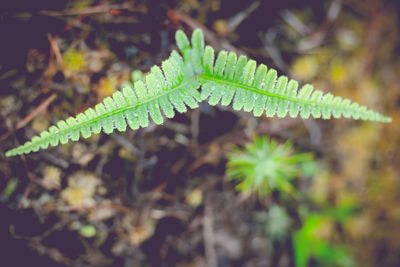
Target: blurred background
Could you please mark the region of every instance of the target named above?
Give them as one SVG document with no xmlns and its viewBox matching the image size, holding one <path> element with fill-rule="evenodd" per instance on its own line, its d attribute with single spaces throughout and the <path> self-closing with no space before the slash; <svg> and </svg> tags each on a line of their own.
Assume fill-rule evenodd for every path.
<svg viewBox="0 0 400 267">
<path fill-rule="evenodd" d="M 236 0 L 136 1 L 40 1 L 13 0 L 0 2 L 0 220 L 1 264 L 5 266 L 23 266 L 30 264 L 45 266 L 389 266 L 400 266 L 400 152 L 400 131 L 399 126 L 400 84 L 399 1 L 365 0 L 254 1 Z M 59 120 L 83 111 L 117 90 L 124 81 L 133 82 L 176 49 L 174 34 L 178 28 L 190 35 L 195 28 L 203 29 L 207 43 L 217 50 L 226 49 L 245 55 L 303 83 L 313 83 L 317 89 L 350 98 L 393 118 L 392 124 L 352 121 L 347 119 L 333 120 L 258 118 L 244 112 L 236 112 L 229 108 L 204 104 L 198 109 L 181 114 L 159 126 L 151 124 L 148 128 L 109 135 L 101 134 L 87 139 L 24 156 L 5 158 L 4 152 L 24 142 Z"/>
</svg>

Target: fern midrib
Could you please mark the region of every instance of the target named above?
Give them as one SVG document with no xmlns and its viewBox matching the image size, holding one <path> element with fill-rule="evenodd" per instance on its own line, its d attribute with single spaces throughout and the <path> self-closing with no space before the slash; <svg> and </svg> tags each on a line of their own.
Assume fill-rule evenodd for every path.
<svg viewBox="0 0 400 267">
<path fill-rule="evenodd" d="M 58 133 L 52 134 L 50 132 L 50 135 L 42 139 L 37 143 L 32 143 L 29 148 L 34 145 L 39 145 L 50 140 L 53 136 L 58 135 L 63 135 L 63 134 L 81 129 L 82 127 L 86 127 L 91 125 L 102 119 L 114 116 L 115 115 L 120 114 L 128 110 L 151 102 L 164 96 L 177 90 L 194 81 L 195 79 L 195 75 L 189 79 L 182 81 L 182 83 L 175 87 L 174 87 L 167 91 L 165 91 L 160 94 L 154 96 L 142 102 L 138 102 L 134 104 L 123 107 L 118 108 L 89 120 L 83 123 L 78 123 L 78 124 L 61 131 L 56 132 Z"/>
<path fill-rule="evenodd" d="M 329 104 L 322 104 L 318 102 L 310 100 L 306 100 L 294 97 L 283 95 L 278 94 L 271 92 L 258 89 L 257 88 L 246 85 L 241 84 L 236 82 L 232 82 L 224 79 L 223 78 L 219 78 L 205 74 L 200 74 L 199 76 L 201 79 L 220 83 L 230 86 L 237 87 L 270 97 L 274 97 L 283 100 L 287 100 L 291 102 L 295 102 L 300 103 L 306 105 L 310 105 L 315 107 L 318 106 L 323 106 L 327 107 L 340 108 L 341 110 L 345 109 L 350 111 L 354 111 L 354 109 L 350 107 L 345 107 Z"/>
</svg>

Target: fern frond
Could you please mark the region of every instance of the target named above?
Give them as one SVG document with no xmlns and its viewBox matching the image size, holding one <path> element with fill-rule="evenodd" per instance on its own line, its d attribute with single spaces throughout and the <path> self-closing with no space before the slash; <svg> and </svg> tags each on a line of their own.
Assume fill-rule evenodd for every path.
<svg viewBox="0 0 400 267">
<path fill-rule="evenodd" d="M 174 109 L 181 113 L 186 112 L 188 106 L 191 108 L 196 108 L 200 99 L 200 95 L 198 89 L 200 85 L 193 75 L 184 75 L 186 71 L 184 67 L 183 59 L 174 51 L 169 58 L 161 64 L 162 69 L 156 66 L 152 67 L 150 73 L 145 76 L 144 80 L 137 81 L 134 86 L 127 84 L 123 87 L 121 91 L 117 91 L 110 97 L 106 97 L 103 102 L 96 105 L 94 109 L 90 108 L 74 117 L 70 117 L 65 120 L 59 121 L 56 126 L 51 126 L 47 131 L 43 131 L 40 135 L 34 137 L 23 145 L 7 152 L 5 156 L 12 156 L 25 153 L 36 152 L 41 148 L 46 149 L 49 145 L 54 146 L 67 143 L 70 140 L 75 141 L 79 140 L 80 136 L 87 138 L 102 131 L 108 134 L 112 133 L 115 129 L 122 132 L 126 130 L 127 125 L 134 130 L 140 127 L 147 127 L 149 123 L 149 115 L 156 124 L 161 124 L 163 120 L 161 109 L 167 118 L 171 118 L 175 116 Z"/>
<path fill-rule="evenodd" d="M 194 108 L 198 107 L 198 102 L 208 99 L 211 105 L 221 104 L 226 106 L 232 103 L 233 109 L 253 112 L 254 116 L 260 116 L 264 113 L 269 117 L 275 116 L 284 117 L 288 114 L 291 118 L 299 116 L 304 119 L 311 117 L 327 119 L 332 117 L 337 118 L 342 117 L 383 122 L 390 122 L 392 119 L 349 100 L 313 89 L 313 85 L 307 84 L 298 89 L 298 83 L 283 76 L 278 77 L 276 70 L 267 68 L 263 63 L 258 66 L 254 60 L 249 60 L 243 55 L 238 57 L 234 52 L 220 51 L 216 59 L 214 49 L 209 46 L 205 46 L 202 31 L 198 29 L 193 32 L 190 42 L 186 35 L 179 29 L 176 33 L 177 44 L 182 56 L 173 50 L 170 57 L 161 64 L 161 68 L 154 66 L 144 78 L 136 82 L 134 86 L 126 83 L 121 90 L 106 98 L 102 102 L 78 115 L 59 122 L 23 145 L 7 152 L 5 156 L 12 156 L 47 148 L 50 145 L 66 144 L 69 140 L 76 141 L 82 136 L 87 139 L 94 133 L 104 132 L 108 135 L 116 129 L 124 132 L 128 126 L 134 130 L 140 127 L 147 127 L 149 123 L 149 116 L 157 124 L 161 124 L 163 120 L 162 112 L 168 118 L 172 118 L 175 114 L 174 109 L 182 113 L 187 111 L 187 107 Z M 201 86 L 201 91 L 196 90 Z"/>
</svg>

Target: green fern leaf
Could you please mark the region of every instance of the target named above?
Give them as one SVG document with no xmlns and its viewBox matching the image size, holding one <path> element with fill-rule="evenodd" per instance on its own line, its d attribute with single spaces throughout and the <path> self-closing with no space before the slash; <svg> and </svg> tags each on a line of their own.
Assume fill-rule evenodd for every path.
<svg viewBox="0 0 400 267">
<path fill-rule="evenodd" d="M 179 29 L 176 33 L 176 41 L 182 56 L 173 50 L 168 59 L 161 63 L 161 68 L 155 65 L 144 78 L 135 82 L 134 86 L 130 83 L 124 83 L 121 90 L 113 93 L 112 97 L 107 97 L 100 103 L 75 117 L 70 117 L 45 131 L 24 144 L 7 152 L 6 157 L 46 149 L 49 145 L 53 146 L 79 140 L 80 136 L 87 138 L 102 131 L 109 135 L 116 129 L 122 132 L 126 130 L 128 126 L 133 130 L 149 126 L 149 117 L 157 124 L 163 123 L 163 114 L 168 118 L 173 118 L 175 114 L 174 110 L 182 113 L 187 111 L 187 107 L 192 108 L 197 108 L 199 102 L 207 99 L 212 106 L 220 103 L 225 106 L 232 104 L 234 110 L 243 110 L 249 112 L 253 112 L 254 116 L 261 116 L 264 112 L 267 117 L 278 116 L 300 117 L 305 119 L 310 117 L 328 119 L 332 117 L 337 118 L 341 117 L 390 123 L 391 119 L 365 107 L 329 93 L 325 94 L 318 90 L 313 91 L 313 86 L 308 84 L 303 86 L 298 91 L 298 83 L 283 76 L 278 77 L 276 70 L 268 68 L 262 64 L 258 66 L 254 60 L 248 60 L 244 55 L 238 56 L 234 52 L 220 51 L 216 59 L 213 47 L 204 45 L 204 38 L 201 30 L 197 29 L 193 33 L 191 40 Z M 197 91 L 201 85 L 201 92 Z"/>
</svg>

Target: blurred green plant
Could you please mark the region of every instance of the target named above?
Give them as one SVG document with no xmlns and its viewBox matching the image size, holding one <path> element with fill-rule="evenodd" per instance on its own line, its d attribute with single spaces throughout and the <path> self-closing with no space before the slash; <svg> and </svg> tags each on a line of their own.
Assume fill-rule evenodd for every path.
<svg viewBox="0 0 400 267">
<path fill-rule="evenodd" d="M 6 186 L 3 191 L 0 195 L 0 200 L 3 201 L 7 201 L 11 196 L 17 188 L 18 186 L 18 180 L 17 178 L 13 178 L 9 180 Z"/>
<path fill-rule="evenodd" d="M 355 265 L 354 260 L 348 250 L 343 246 L 331 244 L 327 240 L 327 236 L 332 231 L 333 219 L 328 215 L 313 213 L 311 213 L 306 216 L 302 227 L 298 231 L 293 234 L 294 258 L 296 267 L 304 267 L 309 266 L 310 261 L 313 260 L 317 263 L 312 266 L 331 266 L 350 267 Z"/>
<path fill-rule="evenodd" d="M 295 192 L 292 182 L 297 176 L 310 176 L 316 171 L 316 166 L 311 153 L 295 153 L 290 140 L 283 144 L 279 144 L 276 140 L 269 140 L 264 137 L 255 137 L 253 142 L 246 144 L 244 148 L 234 150 L 228 155 L 227 172 L 227 176 L 229 180 L 235 180 L 240 182 L 235 188 L 247 196 L 256 191 L 261 198 L 271 193 L 272 190 L 290 194 Z"/>
<path fill-rule="evenodd" d="M 93 225 L 87 224 L 80 226 L 79 231 L 80 235 L 81 235 L 86 238 L 91 238 L 95 236 L 96 234 L 96 229 Z"/>
<path fill-rule="evenodd" d="M 133 72 L 132 70 L 131 77 L 131 82 L 134 83 L 138 81 L 143 79 L 145 75 L 144 74 L 142 71 L 138 70 L 134 70 Z M 122 86 L 124 86 L 123 84 Z"/>
<path fill-rule="evenodd" d="M 84 52 L 78 50 L 73 48 L 73 49 L 68 50 L 63 57 L 63 64 L 64 68 L 71 71 L 76 72 L 80 71 L 86 64 L 86 57 Z"/>
<path fill-rule="evenodd" d="M 276 204 L 274 204 L 270 207 L 268 212 L 260 212 L 256 214 L 256 219 L 262 226 L 263 232 L 273 241 L 284 242 L 290 235 L 291 219 L 289 215 L 286 211 L 285 208 Z"/>
<path fill-rule="evenodd" d="M 130 77 L 130 81 L 127 81 L 123 82 L 121 86 L 122 88 L 127 87 L 132 87 L 137 81 L 144 80 L 142 79 L 146 76 L 145 75 L 142 71 L 138 70 L 135 70 L 131 72 Z"/>
</svg>

